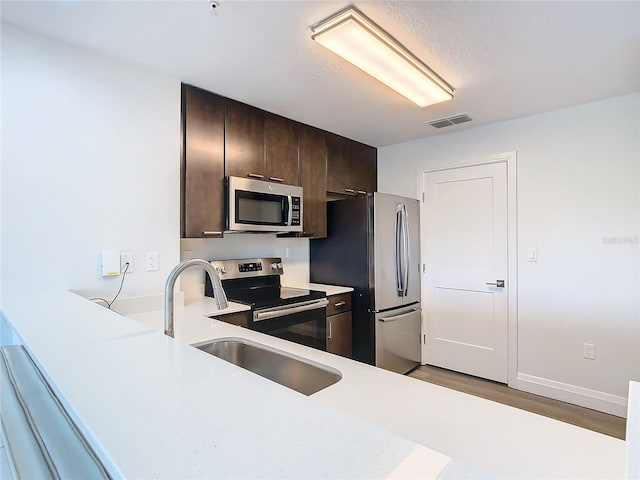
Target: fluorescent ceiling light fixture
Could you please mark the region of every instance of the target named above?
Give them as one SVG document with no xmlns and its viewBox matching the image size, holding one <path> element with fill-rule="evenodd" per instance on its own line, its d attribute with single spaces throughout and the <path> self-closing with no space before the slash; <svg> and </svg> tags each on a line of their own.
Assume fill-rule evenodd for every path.
<svg viewBox="0 0 640 480">
<path fill-rule="evenodd" d="M 444 80 L 391 36 L 354 7 L 348 7 L 325 20 L 312 26 L 312 39 L 316 41 L 375 78 L 398 92 L 421 107 L 452 99 L 454 88 Z"/>
</svg>

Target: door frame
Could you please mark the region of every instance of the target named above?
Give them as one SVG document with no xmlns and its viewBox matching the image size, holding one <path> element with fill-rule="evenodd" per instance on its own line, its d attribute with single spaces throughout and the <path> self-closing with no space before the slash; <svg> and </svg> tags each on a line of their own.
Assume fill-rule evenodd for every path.
<svg viewBox="0 0 640 480">
<path fill-rule="evenodd" d="M 518 355 L 518 278 L 517 274 L 518 260 L 517 225 L 517 151 L 510 151 L 463 163 L 452 163 L 450 166 L 428 170 L 418 169 L 417 177 L 420 206 L 421 231 L 425 221 L 425 211 L 423 207 L 425 195 L 424 186 L 425 174 L 462 168 L 499 163 L 505 163 L 507 170 L 507 278 L 509 283 L 507 299 L 507 375 L 509 387 L 516 388 L 518 371 L 517 365 Z M 428 306 L 425 302 L 425 281 L 422 281 L 421 287 L 423 344 L 421 364 L 425 365 L 426 335 L 426 326 L 425 311 Z M 422 275 L 425 275 L 425 259 L 424 242 L 420 241 L 420 259 L 422 266 Z"/>
</svg>

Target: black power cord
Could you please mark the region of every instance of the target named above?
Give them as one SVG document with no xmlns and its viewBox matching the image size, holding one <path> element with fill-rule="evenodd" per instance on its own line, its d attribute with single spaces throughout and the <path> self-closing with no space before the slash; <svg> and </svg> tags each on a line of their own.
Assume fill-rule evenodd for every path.
<svg viewBox="0 0 640 480">
<path fill-rule="evenodd" d="M 130 264 L 128 261 L 125 265 L 125 270 L 124 268 L 122 280 L 118 291 L 115 296 L 110 302 L 107 300 L 103 298 L 99 297 L 94 297 L 89 299 L 89 300 L 94 301 L 100 301 L 105 303 L 108 309 L 111 309 L 111 307 L 118 297 L 122 290 L 126 274 Z"/>
</svg>

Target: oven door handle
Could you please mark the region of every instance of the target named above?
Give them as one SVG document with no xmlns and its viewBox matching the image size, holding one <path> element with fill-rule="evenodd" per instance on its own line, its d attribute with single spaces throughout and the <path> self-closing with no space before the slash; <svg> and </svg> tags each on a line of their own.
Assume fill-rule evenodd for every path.
<svg viewBox="0 0 640 480">
<path fill-rule="evenodd" d="M 254 312 L 253 317 L 254 321 L 260 321 L 294 314 L 306 311 L 324 308 L 329 304 L 328 300 L 326 299 L 316 300 L 309 302 L 297 304 L 278 307 L 270 309 L 266 309 Z"/>
</svg>

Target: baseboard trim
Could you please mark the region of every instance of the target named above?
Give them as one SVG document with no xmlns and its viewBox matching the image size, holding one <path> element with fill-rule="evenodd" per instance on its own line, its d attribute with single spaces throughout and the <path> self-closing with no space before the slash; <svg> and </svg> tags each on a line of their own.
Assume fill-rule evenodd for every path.
<svg viewBox="0 0 640 480">
<path fill-rule="evenodd" d="M 626 418 L 627 412 L 627 398 L 587 388 L 555 381 L 522 373 L 518 373 L 517 378 L 516 389 L 544 396 L 584 407 L 600 411 L 621 417 Z"/>
</svg>

